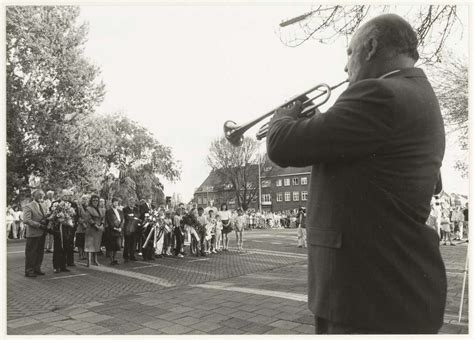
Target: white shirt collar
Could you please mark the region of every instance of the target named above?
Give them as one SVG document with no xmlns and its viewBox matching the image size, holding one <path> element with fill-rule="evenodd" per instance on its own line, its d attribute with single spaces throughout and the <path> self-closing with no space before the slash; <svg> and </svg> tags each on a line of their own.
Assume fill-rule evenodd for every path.
<svg viewBox="0 0 474 340">
<path fill-rule="evenodd" d="M 378 78 L 379 79 L 383 79 L 393 74 L 400 72 L 399 68 L 398 70 L 395 70 L 387 73 Z"/>
</svg>

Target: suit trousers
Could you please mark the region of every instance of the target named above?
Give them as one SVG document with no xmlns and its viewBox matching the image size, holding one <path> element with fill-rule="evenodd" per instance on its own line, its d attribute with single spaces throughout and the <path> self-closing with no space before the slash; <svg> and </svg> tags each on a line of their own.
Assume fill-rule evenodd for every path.
<svg viewBox="0 0 474 340">
<path fill-rule="evenodd" d="M 374 330 L 361 329 L 353 326 L 348 325 L 335 322 L 315 316 L 315 334 L 380 334 L 384 332 L 378 332 Z"/>
<path fill-rule="evenodd" d="M 130 259 L 135 259 L 135 253 L 137 244 L 136 237 L 136 233 L 132 233 L 128 235 L 126 233 L 124 237 L 124 241 L 123 258 L 127 260 Z"/>
<path fill-rule="evenodd" d="M 184 236 L 181 232 L 180 228 L 175 226 L 174 233 L 176 241 L 175 250 L 175 255 L 181 254 L 183 253 L 182 248 L 184 245 Z"/>
<path fill-rule="evenodd" d="M 66 269 L 67 255 L 67 244 L 68 240 L 65 236 L 62 243 L 60 234 L 57 235 L 54 235 L 54 240 L 53 261 L 53 268 L 62 270 Z"/>
<path fill-rule="evenodd" d="M 26 239 L 25 254 L 25 274 L 30 274 L 41 271 L 41 267 L 43 259 L 44 251 L 45 235 L 38 237 L 29 237 Z"/>
<path fill-rule="evenodd" d="M 64 248 L 66 255 L 66 264 L 69 266 L 74 265 L 74 239 L 76 228 L 70 228 L 68 231 L 65 244 L 65 248 Z"/>
<path fill-rule="evenodd" d="M 52 234 L 48 233 L 47 233 L 45 237 L 45 246 L 47 250 L 52 251 L 53 249 L 53 244 L 54 236 Z"/>
</svg>

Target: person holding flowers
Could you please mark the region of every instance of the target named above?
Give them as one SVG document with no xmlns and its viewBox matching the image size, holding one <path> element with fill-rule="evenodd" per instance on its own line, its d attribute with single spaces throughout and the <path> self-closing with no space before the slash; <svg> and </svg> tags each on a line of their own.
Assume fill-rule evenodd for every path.
<svg viewBox="0 0 474 340">
<path fill-rule="evenodd" d="M 53 202 L 50 208 L 50 214 L 48 217 L 50 229 L 49 232 L 53 234 L 54 239 L 53 262 L 54 273 L 69 272 L 70 270 L 66 268 L 67 262 L 68 249 L 70 240 L 70 234 L 73 233 L 73 220 L 76 214 L 76 210 L 72 206 L 71 202 L 63 200 Z M 64 196 L 66 196 L 68 192 L 64 192 Z"/>
<path fill-rule="evenodd" d="M 101 214 L 101 212 L 99 209 L 99 196 L 95 195 L 91 195 L 90 203 L 86 210 L 85 218 L 86 218 L 87 225 L 85 233 L 85 250 L 88 254 L 87 264 L 88 268 L 91 264 L 98 266 L 100 265 L 97 259 L 97 254 L 100 250 L 102 236 L 104 229 L 104 220 L 105 216 Z"/>
</svg>

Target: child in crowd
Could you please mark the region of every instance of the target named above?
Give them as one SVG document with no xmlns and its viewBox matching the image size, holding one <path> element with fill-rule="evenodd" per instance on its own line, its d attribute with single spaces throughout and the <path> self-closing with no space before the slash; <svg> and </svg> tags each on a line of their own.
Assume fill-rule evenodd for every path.
<svg viewBox="0 0 474 340">
<path fill-rule="evenodd" d="M 219 215 L 221 219 L 222 225 L 222 233 L 223 251 L 227 251 L 228 249 L 228 245 L 229 241 L 228 236 L 232 229 L 231 222 L 231 214 L 227 207 L 227 203 L 223 203 L 219 212 Z"/>
<path fill-rule="evenodd" d="M 184 206 L 180 205 L 178 208 L 173 222 L 174 226 L 173 233 L 174 231 L 175 243 L 175 256 L 182 258 L 184 257 L 184 230 L 183 232 L 184 227 L 181 222 L 185 213 L 185 211 Z"/>
<path fill-rule="evenodd" d="M 443 245 L 446 245 L 446 241 L 449 240 L 450 245 L 452 246 L 456 245 L 452 242 L 451 231 L 451 227 L 449 215 L 449 211 L 447 209 L 443 209 L 441 212 L 441 216 L 440 220 L 441 228 L 443 232 L 444 236 L 443 239 Z"/>
<path fill-rule="evenodd" d="M 299 211 L 297 217 L 298 231 L 297 236 L 298 234 L 298 248 L 303 248 L 301 247 L 307 248 L 307 244 L 306 223 L 306 209 L 300 206 Z"/>
<path fill-rule="evenodd" d="M 243 249 L 243 232 L 248 223 L 247 220 L 246 216 L 244 216 L 243 211 L 240 207 L 237 211 L 238 216 L 235 219 L 235 225 L 236 239 L 238 251 L 244 250 Z"/>
<path fill-rule="evenodd" d="M 204 210 L 201 206 L 197 209 L 198 213 L 197 220 L 198 221 L 197 232 L 200 240 L 201 256 L 205 256 L 207 252 L 206 243 L 207 230 L 206 227 L 208 223 L 208 219 L 206 215 L 204 214 Z"/>
<path fill-rule="evenodd" d="M 206 226 L 206 253 L 216 253 L 215 246 L 215 229 L 217 221 L 214 215 L 214 211 L 213 210 L 209 210 L 208 214 L 209 212 L 208 222 Z"/>
<path fill-rule="evenodd" d="M 172 247 L 172 236 L 171 238 L 172 232 L 172 225 L 171 212 L 167 211 L 165 214 L 164 223 L 163 245 L 163 255 L 166 256 L 170 256 L 172 255 L 171 251 Z"/>
<path fill-rule="evenodd" d="M 217 251 L 221 251 L 222 249 L 221 242 L 222 236 L 222 232 L 223 226 L 220 215 L 217 215 L 216 217 L 215 236 L 215 240 L 214 249 Z"/>
</svg>

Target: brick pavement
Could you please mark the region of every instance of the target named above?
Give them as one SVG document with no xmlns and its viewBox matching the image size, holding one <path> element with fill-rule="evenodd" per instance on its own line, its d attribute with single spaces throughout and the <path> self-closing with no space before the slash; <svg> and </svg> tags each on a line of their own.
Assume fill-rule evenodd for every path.
<svg viewBox="0 0 474 340">
<path fill-rule="evenodd" d="M 112 268 L 163 279 L 172 284 L 168 286 L 118 274 L 114 272 L 91 270 L 81 266 L 75 267 L 69 275 L 82 275 L 69 278 L 62 274 L 55 276 L 49 272 L 43 278 L 29 279 L 23 276 L 22 256 L 17 260 L 8 260 L 8 334 L 309 334 L 313 333 L 313 318 L 306 305 L 306 261 L 303 250 L 295 248 L 292 242 L 280 245 L 280 240 L 288 239 L 288 231 L 277 231 L 274 246 L 268 241 L 263 248 L 258 246 L 264 243 L 248 241 L 245 245 L 251 249 L 243 253 L 231 252 L 202 258 L 188 257 L 183 260 L 175 258 L 158 259 L 153 262 L 131 263 Z M 464 315 L 461 325 L 456 323 L 461 291 L 466 244 L 455 247 L 442 247 L 449 282 L 445 324 L 441 330 L 443 334 L 467 334 L 467 293 L 465 298 Z M 253 232 L 256 240 L 265 240 L 264 232 Z M 35 291 L 34 295 L 21 293 Z M 50 261 L 47 255 L 45 262 Z"/>
</svg>

